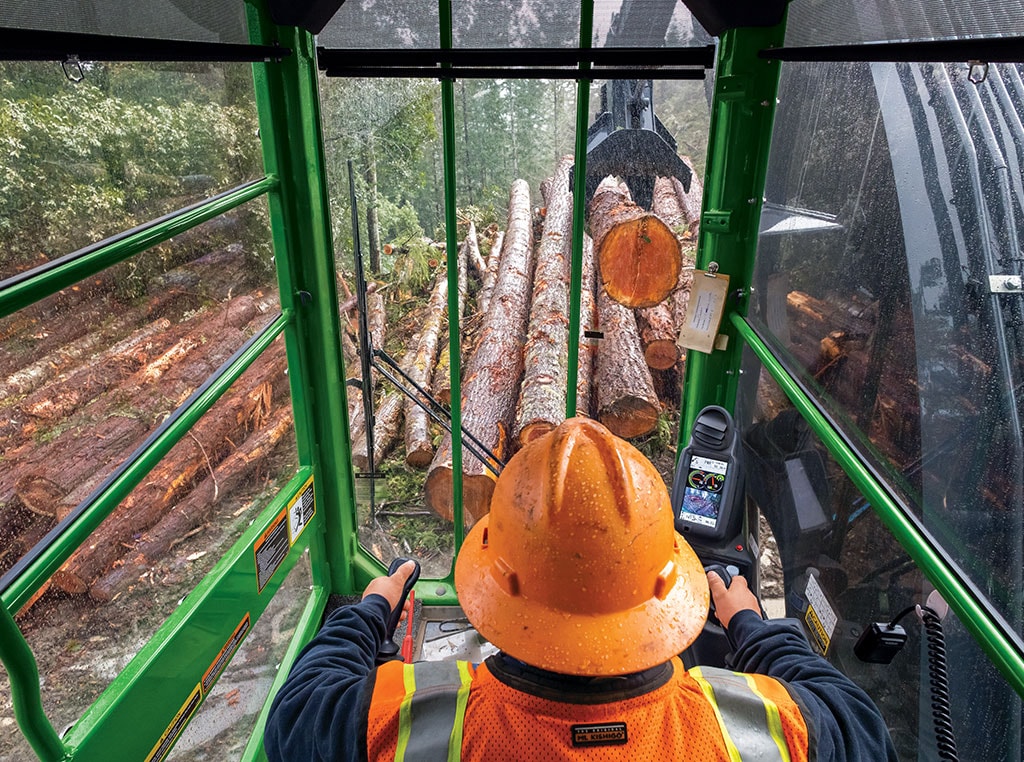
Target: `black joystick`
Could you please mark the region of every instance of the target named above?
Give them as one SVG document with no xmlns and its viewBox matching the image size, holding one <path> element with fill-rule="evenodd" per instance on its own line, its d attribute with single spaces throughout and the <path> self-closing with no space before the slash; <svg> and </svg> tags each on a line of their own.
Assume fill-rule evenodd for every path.
<svg viewBox="0 0 1024 762">
<path fill-rule="evenodd" d="M 381 645 L 377 655 L 377 663 L 381 664 L 399 657 L 400 646 L 394 642 L 394 636 L 400 620 L 408 595 L 420 577 L 420 564 L 413 559 L 399 557 L 392 561 L 388 570 L 388 576 L 392 576 L 405 563 L 411 560 L 415 565 L 414 569 L 404 586 L 399 601 L 392 611 L 386 624 L 385 640 Z"/>
</svg>

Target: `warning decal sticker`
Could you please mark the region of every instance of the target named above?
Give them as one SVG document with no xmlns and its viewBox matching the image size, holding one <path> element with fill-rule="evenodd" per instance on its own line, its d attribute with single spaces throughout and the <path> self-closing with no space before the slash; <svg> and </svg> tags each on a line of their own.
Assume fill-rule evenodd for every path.
<svg viewBox="0 0 1024 762">
<path fill-rule="evenodd" d="M 301 491 L 288 504 L 289 518 L 289 535 L 290 543 L 294 544 L 315 513 L 315 504 L 313 484 L 313 479 L 311 476 L 304 485 Z"/>
<path fill-rule="evenodd" d="M 825 594 L 815 577 L 811 574 L 808 578 L 805 596 L 808 603 L 808 608 L 805 614 L 805 619 L 813 641 L 821 654 L 825 655 L 829 647 L 838 619 Z"/>
<path fill-rule="evenodd" d="M 250 616 L 247 612 L 241 622 L 203 676 L 201 684 L 203 695 L 207 695 L 220 674 L 230 661 L 238 647 L 244 639 L 250 628 Z"/>
<path fill-rule="evenodd" d="M 311 475 L 297 493 L 274 519 L 263 533 L 255 542 L 253 547 L 256 566 L 258 593 L 261 593 L 277 569 L 281 567 L 291 548 L 315 515 L 314 480 Z"/>
<path fill-rule="evenodd" d="M 256 565 L 258 592 L 261 593 L 267 583 L 286 558 L 291 546 L 288 535 L 288 508 L 281 511 L 264 532 L 254 543 L 254 552 Z"/>
<path fill-rule="evenodd" d="M 202 699 L 201 685 L 197 683 L 190 695 L 160 738 L 155 746 L 146 758 L 145 762 L 160 762 L 164 759 L 200 704 Z"/>
</svg>

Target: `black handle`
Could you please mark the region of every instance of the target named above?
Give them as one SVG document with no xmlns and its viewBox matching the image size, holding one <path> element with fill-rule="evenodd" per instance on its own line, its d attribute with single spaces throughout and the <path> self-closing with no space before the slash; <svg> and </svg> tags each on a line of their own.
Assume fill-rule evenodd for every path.
<svg viewBox="0 0 1024 762">
<path fill-rule="evenodd" d="M 389 577 L 396 573 L 399 567 L 411 560 L 415 565 L 412 573 L 407 580 L 403 588 L 399 601 L 392 611 L 387 621 L 385 639 L 379 650 L 377 658 L 379 664 L 397 657 L 401 649 L 394 641 L 394 636 L 410 591 L 419 579 L 421 570 L 419 562 L 414 559 L 403 558 L 399 557 L 392 561 L 388 570 Z"/>
<path fill-rule="evenodd" d="M 727 571 L 725 566 L 721 564 L 711 564 L 704 567 L 704 572 L 714 572 L 721 578 L 724 583 L 727 590 L 731 584 L 732 579 L 732 575 Z"/>
</svg>

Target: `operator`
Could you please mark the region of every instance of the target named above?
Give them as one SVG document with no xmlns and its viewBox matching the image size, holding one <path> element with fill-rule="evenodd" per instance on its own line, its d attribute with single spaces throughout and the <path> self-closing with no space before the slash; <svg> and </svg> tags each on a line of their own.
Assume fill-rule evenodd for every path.
<svg viewBox="0 0 1024 762">
<path fill-rule="evenodd" d="M 762 620 L 758 601 L 740 576 L 728 588 L 714 572 L 706 575 L 695 553 L 675 530 L 668 492 L 657 470 L 637 449 L 588 418 L 572 418 L 526 446 L 510 460 L 495 485 L 490 511 L 468 534 L 456 562 L 455 581 L 460 602 L 471 624 L 501 651 L 478 665 L 462 662 L 374 663 L 412 564 L 370 582 L 358 604 L 335 610 L 299 657 L 272 705 L 263 742 L 270 762 L 357 760 L 487 760 L 628 760 L 632 762 L 671 760 L 896 760 L 895 752 L 882 716 L 867 695 L 784 624 Z M 685 670 L 678 655 L 696 639 L 708 615 L 709 590 L 734 650 L 735 672 L 709 667 Z"/>
</svg>

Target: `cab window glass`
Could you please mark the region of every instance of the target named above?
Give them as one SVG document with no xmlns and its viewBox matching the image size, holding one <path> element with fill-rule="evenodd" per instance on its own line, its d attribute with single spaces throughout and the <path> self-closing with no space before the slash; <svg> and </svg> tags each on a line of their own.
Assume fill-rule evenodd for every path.
<svg viewBox="0 0 1024 762">
<path fill-rule="evenodd" d="M 1021 116 L 1024 91 L 1016 64 L 993 64 L 982 80 L 964 64 L 810 64 L 784 65 L 759 240 L 751 319 L 903 502 L 983 590 L 1018 633 L 1023 632 L 1022 605 L 1024 495 L 1021 491 L 1024 347 L 1024 306 L 1019 291 L 1024 213 Z"/>
</svg>

